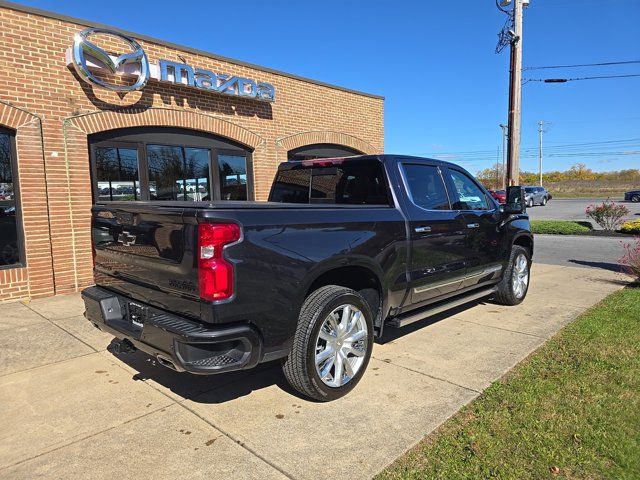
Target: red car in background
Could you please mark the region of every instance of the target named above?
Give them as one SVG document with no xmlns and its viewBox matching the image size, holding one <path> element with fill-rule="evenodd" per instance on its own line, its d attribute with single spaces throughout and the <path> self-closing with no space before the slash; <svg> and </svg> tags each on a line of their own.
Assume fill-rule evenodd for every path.
<svg viewBox="0 0 640 480">
<path fill-rule="evenodd" d="M 505 204 L 506 202 L 506 191 L 504 190 L 489 190 L 490 195 L 501 204 Z"/>
</svg>

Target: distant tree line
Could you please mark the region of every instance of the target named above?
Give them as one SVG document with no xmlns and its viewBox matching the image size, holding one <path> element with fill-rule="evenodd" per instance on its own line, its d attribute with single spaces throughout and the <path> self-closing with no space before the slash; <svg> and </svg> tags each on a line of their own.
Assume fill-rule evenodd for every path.
<svg viewBox="0 0 640 480">
<path fill-rule="evenodd" d="M 552 171 L 543 173 L 543 185 L 574 181 L 605 182 L 616 183 L 614 182 L 635 183 L 640 184 L 640 169 L 626 169 L 617 171 L 601 172 L 596 172 L 589 168 L 583 163 L 579 163 L 564 171 Z M 500 165 L 492 168 L 487 168 L 478 172 L 476 176 L 487 188 L 502 188 L 503 169 Z M 537 185 L 539 182 L 539 172 L 520 172 L 520 185 Z"/>
</svg>

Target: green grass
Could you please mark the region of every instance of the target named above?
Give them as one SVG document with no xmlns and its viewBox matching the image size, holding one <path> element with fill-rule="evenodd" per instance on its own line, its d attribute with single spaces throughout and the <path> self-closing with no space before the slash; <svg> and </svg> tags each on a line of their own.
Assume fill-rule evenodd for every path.
<svg viewBox="0 0 640 480">
<path fill-rule="evenodd" d="M 531 226 L 534 234 L 554 234 L 565 235 L 582 234 L 590 232 L 592 229 L 585 225 L 581 222 L 560 220 L 531 220 Z"/>
<path fill-rule="evenodd" d="M 579 479 L 640 479 L 640 288 L 627 288 L 612 295 L 563 330 L 501 380 L 494 383 L 481 395 L 413 449 L 380 474 L 376 479 L 535 479 L 556 478 Z"/>
</svg>

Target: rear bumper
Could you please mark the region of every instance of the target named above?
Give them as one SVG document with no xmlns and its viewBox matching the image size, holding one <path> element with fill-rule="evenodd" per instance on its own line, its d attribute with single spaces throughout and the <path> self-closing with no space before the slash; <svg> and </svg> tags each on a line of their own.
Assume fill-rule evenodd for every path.
<svg viewBox="0 0 640 480">
<path fill-rule="evenodd" d="M 85 317 L 96 326 L 122 340 L 128 340 L 137 348 L 157 358 L 159 363 L 178 371 L 185 371 L 197 374 L 213 374 L 254 367 L 261 359 L 262 343 L 258 332 L 248 324 L 211 327 L 166 312 L 99 287 L 91 287 L 83 290 L 82 295 L 85 305 Z"/>
</svg>

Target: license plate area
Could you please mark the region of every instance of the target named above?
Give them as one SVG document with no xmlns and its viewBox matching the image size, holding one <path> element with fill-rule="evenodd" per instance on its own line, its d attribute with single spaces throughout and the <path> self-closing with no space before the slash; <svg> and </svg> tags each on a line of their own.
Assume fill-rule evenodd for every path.
<svg viewBox="0 0 640 480">
<path fill-rule="evenodd" d="M 133 327 L 141 330 L 148 319 L 149 312 L 148 307 L 138 304 L 134 302 L 128 302 L 128 316 L 131 323 Z"/>
</svg>

